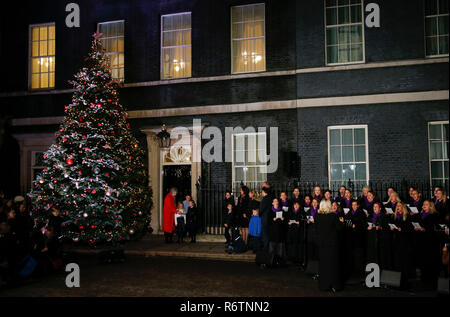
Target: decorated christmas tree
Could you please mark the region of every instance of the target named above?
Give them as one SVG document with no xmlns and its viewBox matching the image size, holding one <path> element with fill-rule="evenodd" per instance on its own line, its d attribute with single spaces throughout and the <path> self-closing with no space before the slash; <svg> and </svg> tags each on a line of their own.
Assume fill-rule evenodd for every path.
<svg viewBox="0 0 450 317">
<path fill-rule="evenodd" d="M 127 113 L 119 103 L 117 92 L 118 83 L 111 78 L 107 57 L 103 48 L 100 33 L 95 33 L 91 52 L 85 60 L 86 64 L 71 83 L 75 89 L 72 99 L 72 103 L 65 107 L 66 116 L 56 134 L 56 142 L 43 154 L 44 170 L 37 177 L 29 194 L 33 204 L 32 211 L 33 218 L 44 224 L 49 218 L 53 208 L 58 209 L 63 218 L 62 231 L 63 236 L 74 241 L 87 242 L 92 245 L 107 242 L 115 243 L 138 238 L 144 233 L 150 220 L 151 196 L 146 170 L 143 163 L 144 155 L 127 122 Z"/>
</svg>

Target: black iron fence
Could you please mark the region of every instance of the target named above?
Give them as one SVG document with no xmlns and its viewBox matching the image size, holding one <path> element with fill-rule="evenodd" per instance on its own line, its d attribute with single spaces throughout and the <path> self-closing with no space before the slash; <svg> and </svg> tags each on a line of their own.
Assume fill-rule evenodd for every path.
<svg viewBox="0 0 450 317">
<path fill-rule="evenodd" d="M 223 225 L 223 202 L 227 191 L 231 191 L 236 200 L 239 195 L 238 190 L 233 188 L 230 183 L 202 183 L 200 180 L 197 184 L 197 202 L 199 207 L 202 211 L 202 232 L 210 234 L 221 234 L 224 232 Z M 373 180 L 368 183 L 371 188 L 383 202 L 387 200 L 387 191 L 389 187 L 393 187 L 403 201 L 409 197 L 409 189 L 412 185 L 421 192 L 424 199 L 430 199 L 433 195 L 433 188 L 429 180 L 404 180 L 383 180 L 379 181 Z M 323 191 L 329 189 L 335 198 L 338 194 L 341 184 L 331 185 L 327 183 L 307 182 L 289 182 L 285 183 L 271 183 L 271 189 L 278 198 L 281 192 L 286 192 L 289 198 L 292 194 L 294 187 L 298 187 L 302 196 L 312 193 L 315 186 L 320 186 Z M 356 184 L 350 180 L 343 185 L 352 191 L 354 197 L 360 196 L 363 188 L 365 184 Z M 259 192 L 261 188 L 251 188 Z M 448 192 L 448 183 L 445 188 L 447 194 Z"/>
</svg>

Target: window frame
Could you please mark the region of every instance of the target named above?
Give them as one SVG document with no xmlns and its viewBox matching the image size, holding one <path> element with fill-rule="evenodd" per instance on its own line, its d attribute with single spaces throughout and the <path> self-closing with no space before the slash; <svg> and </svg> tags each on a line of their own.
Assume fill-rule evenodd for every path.
<svg viewBox="0 0 450 317">
<path fill-rule="evenodd" d="M 361 2 L 361 19 L 362 31 L 361 29 L 362 35 L 362 60 L 360 61 L 348 62 L 328 63 L 327 40 L 327 32 L 326 11 L 327 9 L 326 0 L 323 0 L 324 8 L 324 20 L 323 18 L 324 26 L 324 36 L 325 58 L 325 65 L 328 66 L 352 65 L 355 64 L 362 64 L 366 63 L 365 44 L 365 21 L 364 0 L 360 0 Z M 357 25 L 360 23 L 349 23 L 345 24 L 337 24 L 332 27 L 347 26 Z"/>
<path fill-rule="evenodd" d="M 330 152 L 331 148 L 330 135 L 331 130 L 335 130 L 356 129 L 361 129 L 361 128 L 365 130 L 365 155 L 366 161 L 365 159 L 366 169 L 366 185 L 368 185 L 370 180 L 369 157 L 369 145 L 368 134 L 369 132 L 367 124 L 359 124 L 355 125 L 345 125 L 327 126 L 327 144 L 328 166 L 328 185 L 331 189 L 331 182 L 335 180 L 331 180 L 331 157 Z M 341 162 L 333 162 L 333 164 L 342 164 L 348 162 L 343 162 L 341 157 Z M 352 145 L 354 149 L 354 145 L 355 147 L 354 138 L 354 132 L 353 135 L 353 140 Z M 357 162 L 354 161 L 350 163 L 356 164 Z M 344 180 L 345 183 L 349 180 Z M 342 141 L 340 146 L 342 148 Z M 356 180 L 351 180 L 354 182 Z M 358 162 L 359 163 L 363 162 Z M 346 184 L 341 184 L 344 185 Z"/>
<path fill-rule="evenodd" d="M 97 26 L 96 31 L 99 32 L 100 26 L 100 24 L 110 24 L 114 23 L 123 22 L 123 42 L 124 40 L 123 47 L 123 52 L 115 51 L 117 52 L 106 52 L 105 50 L 105 55 L 108 56 L 115 54 L 119 54 L 122 53 L 124 57 L 123 66 L 123 79 L 121 80 L 112 77 L 112 68 L 111 59 L 109 62 L 111 73 L 111 78 L 117 80 L 117 82 L 121 83 L 125 83 L 125 19 L 120 19 L 122 20 L 117 20 L 101 22 L 97 22 Z M 101 39 L 103 40 L 103 36 Z M 115 37 L 113 38 L 117 38 L 119 37 Z"/>
<path fill-rule="evenodd" d="M 267 57 L 266 24 L 266 6 L 265 2 L 261 2 L 259 3 L 254 3 L 242 5 L 236 5 L 230 6 L 230 58 L 230 62 L 231 74 L 240 74 L 255 73 L 259 73 L 266 72 L 267 70 L 267 62 L 266 55 Z M 262 37 L 258 37 L 239 39 L 240 40 L 244 40 L 264 38 L 264 69 L 262 70 L 235 72 L 233 70 L 233 21 L 232 10 L 233 8 L 242 7 L 254 6 L 256 5 L 264 5 L 264 36 Z"/>
<path fill-rule="evenodd" d="M 181 12 L 161 15 L 160 20 L 160 80 L 174 80 L 181 79 L 192 78 L 192 70 L 193 66 L 192 59 L 193 54 L 192 35 L 192 11 L 184 11 L 186 12 Z M 191 28 L 190 26 L 191 34 L 191 43 L 190 45 L 168 46 L 163 46 L 163 21 L 164 17 L 175 16 L 179 15 L 183 15 L 186 14 L 190 14 L 191 18 Z M 164 64 L 163 59 L 163 48 L 180 47 L 186 47 L 190 46 L 191 48 L 191 59 L 190 63 L 191 67 L 191 76 L 176 77 L 168 78 L 164 78 L 163 73 Z M 186 29 L 180 29 L 179 31 L 188 30 Z"/>
<path fill-rule="evenodd" d="M 56 87 L 56 31 L 56 24 L 53 20 L 53 22 L 49 22 L 33 24 L 29 24 L 28 31 L 28 90 L 31 91 L 41 91 L 54 90 Z M 32 53 L 32 28 L 35 27 L 39 27 L 41 26 L 54 26 L 55 28 L 55 46 L 54 51 L 55 49 L 54 55 L 52 55 L 55 59 L 54 84 L 53 87 L 46 87 L 32 88 L 32 62 L 33 58 Z M 41 72 L 38 73 L 41 74 Z M 48 43 L 48 38 L 47 41 Z M 48 53 L 48 49 L 47 52 Z"/>
<path fill-rule="evenodd" d="M 38 151 L 40 150 L 33 150 L 31 151 L 31 155 L 30 174 L 32 187 L 35 179 L 34 177 L 35 175 L 35 170 L 42 170 L 46 167 L 44 166 L 42 166 L 36 165 L 36 154 L 41 153 L 41 157 L 42 156 L 44 155 L 46 151 L 44 150 Z"/>
<path fill-rule="evenodd" d="M 444 54 L 428 55 L 427 50 L 427 36 L 428 38 L 426 31 L 426 19 L 429 18 L 436 17 L 437 23 L 439 23 L 439 17 L 447 15 L 450 19 L 449 13 L 444 14 L 426 15 L 425 11 L 426 9 L 426 0 L 423 0 L 423 16 L 424 44 L 424 52 L 425 58 L 433 58 L 448 57 L 450 53 Z M 439 12 L 439 0 L 433 0 L 437 2 L 437 8 Z M 439 40 L 438 38 L 437 45 L 437 50 L 439 53 Z M 437 29 L 438 31 L 438 25 L 437 27 L 436 31 Z M 437 36 L 439 39 L 439 34 Z M 450 34 L 449 37 L 450 39 Z"/>
<path fill-rule="evenodd" d="M 432 167 L 431 169 L 432 163 L 433 161 L 442 162 L 449 162 L 448 153 L 447 154 L 447 159 L 441 158 L 443 159 L 432 159 L 431 156 L 431 147 L 430 130 L 430 126 L 433 125 L 440 125 L 441 127 L 442 138 L 440 144 L 441 142 L 442 148 L 442 153 L 444 153 L 444 146 L 446 142 L 443 139 L 444 134 L 443 127 L 445 124 L 449 125 L 449 123 L 448 119 L 447 121 L 443 120 L 444 121 L 429 121 L 427 125 L 427 132 L 428 154 L 428 159 L 429 173 L 430 185 L 433 186 Z M 436 179 L 439 180 L 443 180 L 443 183 L 446 184 L 450 182 L 450 181 L 446 181 L 444 168 L 445 170 L 445 164 L 443 164 L 443 177 L 440 179 Z"/>
<path fill-rule="evenodd" d="M 267 157 L 267 133 L 264 131 L 258 131 L 253 132 L 242 132 L 232 133 L 231 136 L 231 149 L 232 159 L 232 182 L 231 187 L 233 192 L 235 189 L 235 182 L 236 184 L 235 175 L 235 168 L 238 167 L 244 168 L 247 167 L 254 167 L 259 168 L 264 167 L 265 169 L 265 179 L 267 179 L 267 162 L 263 165 L 251 165 L 253 166 L 243 164 L 243 165 L 236 166 L 235 163 L 235 136 L 239 135 L 243 135 L 244 137 L 250 135 L 255 135 L 257 140 L 259 134 L 260 135 L 264 135 L 264 141 L 266 146 L 264 149 L 266 157 Z M 254 181 L 255 185 L 259 183 L 263 183 L 264 181 L 258 182 L 260 181 Z M 258 155 L 258 148 L 256 148 L 256 155 Z M 246 182 L 245 184 L 248 186 Z M 258 156 L 255 157 L 258 158 Z"/>
</svg>

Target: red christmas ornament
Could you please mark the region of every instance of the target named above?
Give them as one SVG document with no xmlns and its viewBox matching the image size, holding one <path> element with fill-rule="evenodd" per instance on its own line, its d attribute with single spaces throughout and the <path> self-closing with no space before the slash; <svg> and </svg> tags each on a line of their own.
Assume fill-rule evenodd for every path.
<svg viewBox="0 0 450 317">
<path fill-rule="evenodd" d="M 66 163 L 69 165 L 73 165 L 74 162 L 73 159 L 70 158 L 66 160 Z"/>
</svg>

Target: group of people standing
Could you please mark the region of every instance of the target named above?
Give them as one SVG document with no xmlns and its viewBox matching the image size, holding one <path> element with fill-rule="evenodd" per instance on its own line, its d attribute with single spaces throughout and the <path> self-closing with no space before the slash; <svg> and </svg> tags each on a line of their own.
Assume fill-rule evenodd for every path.
<svg viewBox="0 0 450 317">
<path fill-rule="evenodd" d="M 239 226 L 244 242 L 256 252 L 266 252 L 275 265 L 284 266 L 289 262 L 296 264 L 303 270 L 314 272 L 313 277 L 319 279 L 319 287 L 324 290 L 340 290 L 347 281 L 364 281 L 366 263 L 377 263 L 382 270 L 389 270 L 401 272 L 401 287 L 408 288 L 408 279 L 418 276 L 425 282 L 434 286 L 440 273 L 448 274 L 448 239 L 449 207 L 444 188 L 435 187 L 433 199 L 423 199 L 419 190 L 411 186 L 407 199 L 401 199 L 394 188 L 389 188 L 386 196 L 383 200 L 368 186 L 363 187 L 360 197 L 354 197 L 350 189 L 341 185 L 337 197 L 333 197 L 332 192 L 315 186 L 312 194 L 301 196 L 299 188 L 294 188 L 289 198 L 287 192 L 281 192 L 279 196 L 275 195 L 267 181 L 262 187 L 261 192 L 251 191 L 245 186 L 241 187 L 239 197 L 235 200 L 231 192 L 227 192 L 223 203 L 225 234 L 228 243 L 230 243 L 230 230 Z"/>
<path fill-rule="evenodd" d="M 45 226 L 40 226 L 35 222 L 30 215 L 29 205 L 24 197 L 18 195 L 13 199 L 9 199 L 5 197 L 0 192 L 0 286 L 12 284 L 24 277 L 32 276 L 41 276 L 59 270 L 62 266 L 62 244 L 60 240 L 62 219 L 57 208 L 52 207 L 48 222 Z"/>
<path fill-rule="evenodd" d="M 191 243 L 196 243 L 196 237 L 198 229 L 199 212 L 196 203 L 192 198 L 190 194 L 185 195 L 185 199 L 183 201 L 179 200 L 177 202 L 177 196 L 178 192 L 176 188 L 171 188 L 164 200 L 163 213 L 163 228 L 165 240 L 165 243 L 173 243 L 173 235 L 176 234 L 177 238 L 177 243 L 183 243 L 185 235 L 188 235 Z"/>
</svg>

